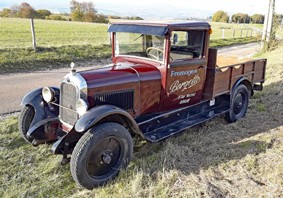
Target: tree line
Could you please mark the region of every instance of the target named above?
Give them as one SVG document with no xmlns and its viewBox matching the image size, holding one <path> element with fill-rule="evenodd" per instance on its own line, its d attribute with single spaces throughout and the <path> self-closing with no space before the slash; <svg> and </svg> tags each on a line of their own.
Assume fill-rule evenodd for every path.
<svg viewBox="0 0 283 198">
<path fill-rule="evenodd" d="M 46 20 L 62 20 L 77 21 L 86 22 L 105 23 L 109 23 L 109 19 L 121 19 L 138 20 L 142 20 L 142 18 L 138 17 L 128 17 L 110 16 L 106 16 L 98 13 L 93 2 L 79 2 L 75 0 L 71 0 L 70 5 L 70 9 L 71 13 L 69 14 L 66 13 L 62 14 L 55 14 L 48 10 L 44 9 L 35 10 L 29 3 L 25 2 L 24 2 L 19 5 L 14 5 L 10 8 L 5 8 L 0 11 L 0 17 L 23 18 L 48 19 Z"/>
<path fill-rule="evenodd" d="M 261 14 L 255 14 L 251 16 L 247 15 L 249 14 L 239 13 L 233 14 L 230 20 L 230 16 L 227 14 L 228 13 L 221 10 L 215 12 L 212 17 L 212 21 L 217 22 L 222 22 L 226 23 L 230 22 L 237 23 L 250 23 L 259 24 L 263 24 L 265 19 L 265 16 Z M 277 14 L 276 17 L 277 20 L 281 22 L 283 18 L 283 15 L 279 14 Z"/>
</svg>

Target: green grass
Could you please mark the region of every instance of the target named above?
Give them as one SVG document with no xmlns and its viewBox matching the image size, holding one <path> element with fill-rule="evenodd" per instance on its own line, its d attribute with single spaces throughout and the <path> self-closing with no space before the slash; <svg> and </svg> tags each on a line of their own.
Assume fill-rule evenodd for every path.
<svg viewBox="0 0 283 198">
<path fill-rule="evenodd" d="M 270 197 L 282 197 L 283 181 L 283 87 L 283 46 L 275 50 L 259 55 L 259 57 L 268 58 L 268 63 L 265 83 L 263 92 L 257 92 L 251 99 L 246 117 L 233 124 L 228 124 L 222 116 L 190 129 L 178 137 L 174 137 L 160 143 L 150 144 L 135 138 L 134 157 L 127 170 L 122 171 L 115 181 L 111 182 L 105 186 L 90 191 L 77 187 L 72 180 L 69 170 L 69 165 L 60 166 L 60 156 L 55 156 L 49 153 L 50 145 L 42 145 L 35 148 L 28 144 L 20 137 L 17 127 L 17 117 L 10 117 L 0 120 L 0 197 L 128 197 Z"/>
<path fill-rule="evenodd" d="M 229 39 L 233 38 L 234 31 L 235 29 L 235 38 L 237 38 L 241 36 L 241 29 L 243 29 L 242 32 L 242 37 L 247 37 L 251 36 L 251 30 L 247 31 L 247 29 L 254 28 L 261 30 L 263 29 L 263 25 L 261 24 L 237 24 L 231 23 L 233 24 L 227 23 L 222 23 L 214 22 L 210 22 L 212 29 L 211 39 L 213 40 L 216 39 L 222 39 L 222 28 L 226 29 L 225 30 L 225 39 Z M 254 31 L 253 30 L 252 36 L 254 36 L 256 37 L 260 35 Z"/>
<path fill-rule="evenodd" d="M 260 39 L 256 37 L 246 37 L 242 38 L 236 38 L 232 39 L 234 38 L 226 39 L 215 39 L 210 41 L 210 47 L 222 47 L 236 45 L 245 44 L 249 43 L 256 42 L 260 41 Z"/>
<path fill-rule="evenodd" d="M 100 59 L 109 58 L 111 55 L 111 49 L 109 45 L 91 46 L 93 45 L 76 45 L 72 46 L 67 46 L 44 48 L 39 48 L 37 52 L 34 52 L 31 48 L 23 49 L 25 48 L 15 49 L 0 49 L 0 73 L 13 72 L 26 72 L 32 70 L 38 70 L 44 68 L 48 68 L 50 69 L 62 67 L 66 63 L 74 62 L 83 61 L 83 62 L 95 59 Z"/>
<path fill-rule="evenodd" d="M 107 24 L 82 23 L 80 22 L 57 21 L 47 20 L 34 20 L 34 23 L 36 35 L 37 46 L 42 47 L 55 47 L 67 45 L 93 45 L 97 46 L 105 44 L 109 44 L 107 29 L 108 28 Z M 31 33 L 30 22 L 28 19 L 10 18 L 0 18 L 0 42 L 1 44 L 0 49 L 7 48 L 25 48 L 32 47 L 32 38 Z"/>
</svg>

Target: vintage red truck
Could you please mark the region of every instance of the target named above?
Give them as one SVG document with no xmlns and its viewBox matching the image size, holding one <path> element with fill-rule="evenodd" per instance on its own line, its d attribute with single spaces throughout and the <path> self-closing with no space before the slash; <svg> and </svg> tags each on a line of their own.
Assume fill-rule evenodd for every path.
<svg viewBox="0 0 283 198">
<path fill-rule="evenodd" d="M 171 23 L 141 22 L 122 22 L 112 24 L 108 30 L 112 37 L 112 64 L 102 67 L 77 73 L 73 65 L 71 71 L 63 79 L 59 88 L 55 87 L 45 87 L 32 91 L 24 97 L 21 103 L 23 108 L 19 117 L 19 130 L 25 140 L 35 146 L 46 143 L 53 143 L 52 153 L 63 155 L 62 164 L 68 163 L 70 158 L 70 167 L 73 178 L 79 186 L 89 189 L 102 185 L 116 177 L 121 169 L 126 167 L 132 158 L 133 150 L 132 136 L 137 134 L 149 142 L 158 142 L 219 115 L 224 113 L 228 122 L 234 122 L 245 116 L 248 106 L 249 99 L 253 94 L 255 90 L 262 90 L 265 76 L 266 59 L 253 60 L 219 68 L 217 64 L 217 50 L 209 48 L 210 35 L 212 31 L 208 22 L 175 22 Z"/>
</svg>

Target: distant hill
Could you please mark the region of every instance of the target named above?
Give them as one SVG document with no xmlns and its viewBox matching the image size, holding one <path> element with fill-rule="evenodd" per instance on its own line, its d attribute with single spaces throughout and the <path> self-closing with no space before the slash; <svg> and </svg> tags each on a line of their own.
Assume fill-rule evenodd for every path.
<svg viewBox="0 0 283 198">
<path fill-rule="evenodd" d="M 173 7 L 169 5 L 163 4 L 162 5 L 158 4 L 153 4 L 149 6 L 139 6 L 139 7 L 131 5 L 120 4 L 98 3 L 97 2 L 96 6 L 99 12 L 103 14 L 111 15 L 126 16 L 139 16 L 145 19 L 173 19 L 194 18 L 198 18 L 205 19 L 213 14 L 213 12 L 204 10 L 195 10 L 188 8 L 183 8 Z"/>
</svg>

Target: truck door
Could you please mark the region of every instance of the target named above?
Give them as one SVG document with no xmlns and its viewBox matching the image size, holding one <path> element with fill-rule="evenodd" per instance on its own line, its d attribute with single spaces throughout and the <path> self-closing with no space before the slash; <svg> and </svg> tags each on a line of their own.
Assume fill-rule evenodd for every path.
<svg viewBox="0 0 283 198">
<path fill-rule="evenodd" d="M 170 58 L 167 72 L 166 93 L 163 104 L 163 108 L 167 109 L 171 109 L 186 106 L 192 105 L 201 101 L 206 75 L 206 67 L 207 61 L 205 55 L 205 31 L 195 30 L 190 30 L 188 31 L 173 31 L 171 35 L 171 45 L 169 54 Z"/>
</svg>

